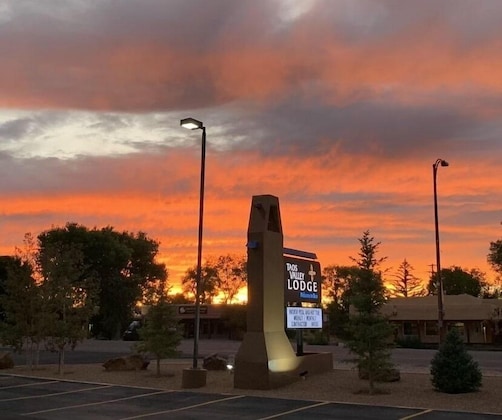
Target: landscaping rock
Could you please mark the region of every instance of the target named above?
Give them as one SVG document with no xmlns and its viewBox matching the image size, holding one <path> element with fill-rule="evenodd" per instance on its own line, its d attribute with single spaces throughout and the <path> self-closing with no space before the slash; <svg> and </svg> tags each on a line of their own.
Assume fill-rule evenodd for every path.
<svg viewBox="0 0 502 420">
<path fill-rule="evenodd" d="M 203 368 L 207 370 L 227 370 L 227 359 L 221 356 L 220 356 L 216 353 L 215 353 L 208 356 L 203 359 Z"/>
<path fill-rule="evenodd" d="M 103 367 L 108 371 L 121 371 L 142 370 L 146 370 L 149 364 L 149 361 L 145 359 L 142 355 L 136 354 L 125 356 L 110 359 L 103 364 Z"/>
<path fill-rule="evenodd" d="M 6 369 L 13 368 L 14 366 L 14 362 L 9 352 L 0 352 L 0 369 Z"/>
</svg>

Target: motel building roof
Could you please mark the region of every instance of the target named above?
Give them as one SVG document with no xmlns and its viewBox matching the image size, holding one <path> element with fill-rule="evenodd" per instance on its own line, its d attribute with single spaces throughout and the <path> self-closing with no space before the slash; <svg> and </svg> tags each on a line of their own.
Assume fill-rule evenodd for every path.
<svg viewBox="0 0 502 420">
<path fill-rule="evenodd" d="M 467 321 L 502 320 L 502 299 L 486 299 L 474 297 L 466 294 L 460 295 L 443 295 L 444 320 L 458 321 L 462 320 Z M 427 321 L 437 320 L 438 316 L 438 300 L 437 296 L 427 296 L 423 297 L 405 297 L 390 298 L 382 308 L 382 313 L 394 321 L 421 320 Z"/>
</svg>

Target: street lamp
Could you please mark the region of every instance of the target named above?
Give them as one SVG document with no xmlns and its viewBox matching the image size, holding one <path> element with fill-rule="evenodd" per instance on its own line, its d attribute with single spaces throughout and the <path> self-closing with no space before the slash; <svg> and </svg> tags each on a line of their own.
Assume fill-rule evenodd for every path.
<svg viewBox="0 0 502 420">
<path fill-rule="evenodd" d="M 196 280 L 196 287 L 194 325 L 194 336 L 193 359 L 193 369 L 197 369 L 198 365 L 199 330 L 200 328 L 200 313 L 201 275 L 202 269 L 201 265 L 202 261 L 202 245 L 203 223 L 204 191 L 205 167 L 206 139 L 206 130 L 202 122 L 192 118 L 185 118 L 180 121 L 180 125 L 185 128 L 192 130 L 201 129 L 202 133 L 201 171 L 200 175 L 199 216 L 198 241 L 197 265 Z"/>
<path fill-rule="evenodd" d="M 443 308 L 443 285 L 441 273 L 440 254 L 439 229 L 437 197 L 437 172 L 439 166 L 445 167 L 449 166 L 448 162 L 442 159 L 437 159 L 433 165 L 433 178 L 434 200 L 435 231 L 436 255 L 436 281 L 438 297 L 438 328 L 439 344 L 441 343 L 443 332 L 444 309 Z"/>
</svg>

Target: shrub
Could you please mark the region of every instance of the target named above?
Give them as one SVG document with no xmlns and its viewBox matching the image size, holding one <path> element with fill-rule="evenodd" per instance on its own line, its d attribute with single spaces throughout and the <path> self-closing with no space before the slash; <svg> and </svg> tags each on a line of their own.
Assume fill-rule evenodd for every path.
<svg viewBox="0 0 502 420">
<path fill-rule="evenodd" d="M 477 363 L 467 351 L 460 335 L 456 329 L 452 329 L 448 333 L 445 340 L 432 360 L 431 365 L 432 383 L 436 391 L 455 394 L 477 391 L 482 386 L 482 374 Z"/>
<path fill-rule="evenodd" d="M 426 347 L 424 345 L 417 336 L 407 336 L 407 337 L 396 339 L 396 345 L 402 348 L 418 349 L 422 349 Z"/>
<path fill-rule="evenodd" d="M 305 341 L 310 345 L 328 345 L 329 343 L 329 337 L 327 333 L 325 333 L 321 330 L 314 330 L 316 331 L 309 332 L 309 334 L 305 337 Z"/>
</svg>

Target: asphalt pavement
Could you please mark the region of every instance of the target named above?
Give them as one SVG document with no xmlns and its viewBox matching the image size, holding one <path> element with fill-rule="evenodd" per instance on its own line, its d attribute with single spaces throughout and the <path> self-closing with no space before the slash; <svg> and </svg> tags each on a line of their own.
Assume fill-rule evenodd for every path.
<svg viewBox="0 0 502 420">
<path fill-rule="evenodd" d="M 438 420 L 446 419 L 465 420 L 502 418 L 498 415 L 479 413 L 439 411 L 424 408 L 388 407 L 320 401 L 284 400 L 279 398 L 203 393 L 197 392 L 148 389 L 105 384 L 97 384 L 26 377 L 0 373 L 0 418 L 11 419 L 27 418 L 53 420 L 72 418 L 73 420 L 94 418 L 113 419 L 168 418 L 172 419 L 199 418 L 212 419 L 233 418 L 262 419 L 280 418 L 301 420 L 306 418 L 327 419 L 397 419 L 401 420 L 415 418 Z M 66 363 L 101 363 L 109 358 L 129 354 L 134 351 L 134 342 L 118 340 L 85 340 L 73 351 L 68 351 L 65 356 Z M 427 371 L 435 350 L 393 349 L 392 356 L 401 371 Z M 236 354 L 240 345 L 239 341 L 204 339 L 199 341 L 199 353 L 201 358 L 214 353 L 227 356 Z M 350 357 L 347 348 L 335 345 L 321 346 L 304 345 L 305 352 L 332 352 L 335 367 L 348 369 L 353 366 L 343 361 Z M 470 352 L 480 363 L 482 370 L 502 374 L 502 353 L 485 351 Z M 178 349 L 182 360 L 193 356 L 193 340 L 183 340 Z M 41 355 L 41 363 L 57 363 L 57 354 L 43 351 Z M 22 354 L 14 357 L 24 363 Z"/>
<path fill-rule="evenodd" d="M 95 383 L 84 383 L 0 374 L 0 418 L 7 420 L 33 419 L 38 420 L 86 420 L 90 419 L 117 420 L 150 419 L 233 419 L 266 420 L 277 418 L 292 420 L 314 419 L 361 420 L 408 420 L 412 418 L 428 420 L 495 420 L 501 416 L 485 413 L 463 412 L 452 412 L 422 408 L 377 406 L 371 405 L 339 403 L 326 401 L 298 400 L 269 397 L 221 394 L 215 394 L 183 390 L 178 391 L 159 389 L 132 387 Z"/>
</svg>

